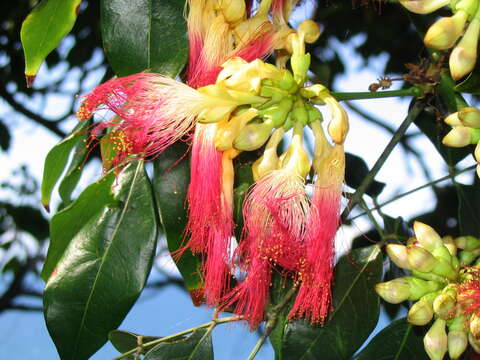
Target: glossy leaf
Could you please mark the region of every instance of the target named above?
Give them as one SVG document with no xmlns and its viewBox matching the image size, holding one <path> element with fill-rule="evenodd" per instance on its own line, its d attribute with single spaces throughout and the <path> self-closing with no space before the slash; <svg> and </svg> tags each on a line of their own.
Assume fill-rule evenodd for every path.
<svg viewBox="0 0 480 360">
<path fill-rule="evenodd" d="M 161 73 L 175 78 L 184 67 L 187 59 L 188 47 L 186 35 L 186 24 L 184 16 L 185 0 L 101 0 L 101 22 L 104 48 L 110 64 L 118 76 L 128 75 L 146 70 Z"/>
<path fill-rule="evenodd" d="M 30 87 L 34 78 L 39 69 L 41 64 L 49 53 L 57 47 L 60 42 L 71 30 L 76 20 L 78 10 L 81 0 L 42 0 L 38 6 L 29 14 L 22 24 L 21 33 L 21 41 L 25 56 L 25 74 L 27 78 L 27 83 Z"/>
<path fill-rule="evenodd" d="M 187 153 L 188 147 L 182 142 L 177 142 L 166 150 L 154 163 L 154 175 L 153 184 L 164 232 L 165 232 L 170 253 L 175 254 L 181 247 L 185 245 L 183 232 L 187 222 L 186 201 L 186 197 L 189 180 L 189 165 Z M 192 296 L 195 296 L 195 291 L 203 288 L 202 278 L 200 274 L 201 258 L 192 254 L 189 250 L 186 250 L 180 258 L 173 256 L 177 266 L 185 282 L 186 287 L 190 291 Z M 197 299 L 193 297 L 194 303 L 197 303 Z"/>
<path fill-rule="evenodd" d="M 70 243 L 47 283 L 44 296 L 44 313 L 48 329 L 62 360 L 74 360 L 87 359 L 107 341 L 109 332 L 118 327 L 142 291 L 151 268 L 157 240 L 157 225 L 152 190 L 144 169 L 143 162 L 136 162 L 129 165 L 120 173 L 112 188 L 116 204 L 104 207 L 82 225 Z"/>
<path fill-rule="evenodd" d="M 420 328 L 416 328 L 410 324 L 409 325 L 404 318 L 393 322 L 374 337 L 368 345 L 353 360 L 369 360 L 373 359 L 380 360 L 429 360 L 423 346 L 423 334 L 419 333 Z"/>
<path fill-rule="evenodd" d="M 43 280 L 47 281 L 57 264 L 72 240 L 89 221 L 100 213 L 108 206 L 114 205 L 116 201 L 111 190 L 113 184 L 115 180 L 115 173 L 111 172 L 103 178 L 87 187 L 72 204 L 53 216 L 50 222 L 50 243 L 46 259 L 41 274 Z"/>
<path fill-rule="evenodd" d="M 109 340 L 112 344 L 120 353 L 124 353 L 129 351 L 139 346 L 139 345 L 147 343 L 154 340 L 159 339 L 159 337 L 146 336 L 127 331 L 119 330 L 112 330 L 108 336 Z M 152 346 L 144 348 L 144 351 L 147 351 L 152 348 Z"/>
<path fill-rule="evenodd" d="M 480 188 L 476 185 L 467 185 L 457 184 L 455 187 L 458 195 L 459 203 L 458 216 L 460 228 L 460 233 L 465 236 L 468 235 L 480 237 Z"/>
<path fill-rule="evenodd" d="M 204 328 L 195 331 L 188 337 L 186 339 L 167 343 L 161 343 L 156 346 L 145 355 L 144 360 L 213 360 L 214 356 L 213 353 L 211 331 Z"/>
<path fill-rule="evenodd" d="M 313 326 L 306 321 L 302 320 L 290 323 L 286 325 L 281 360 L 315 360 L 320 358 L 324 360 L 338 360 L 349 359 L 367 338 L 376 325 L 379 315 L 379 299 L 373 289 L 374 285 L 381 280 L 382 272 L 382 256 L 379 246 L 374 245 L 365 248 L 354 250 L 341 258 L 335 268 L 335 282 L 333 298 L 333 311 L 330 319 L 323 327 Z"/>
<path fill-rule="evenodd" d="M 52 191 L 62 175 L 68 163 L 69 158 L 72 151 L 84 138 L 84 130 L 89 123 L 85 121 L 81 121 L 68 137 L 64 139 L 52 148 L 47 155 L 45 160 L 44 167 L 41 190 L 41 197 L 42 205 L 48 209 L 49 209 L 50 202 Z"/>
</svg>

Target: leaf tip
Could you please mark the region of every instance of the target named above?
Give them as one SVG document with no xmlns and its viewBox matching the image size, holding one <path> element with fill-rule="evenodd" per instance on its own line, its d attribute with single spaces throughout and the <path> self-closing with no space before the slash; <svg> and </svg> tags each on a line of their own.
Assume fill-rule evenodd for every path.
<svg viewBox="0 0 480 360">
<path fill-rule="evenodd" d="M 25 74 L 27 88 L 31 88 L 32 87 L 36 77 L 36 74 L 32 75 Z"/>
<path fill-rule="evenodd" d="M 203 288 L 199 288 L 201 289 L 197 289 L 189 290 L 189 291 L 193 304 L 197 307 L 202 305 L 205 301 L 205 293 Z"/>
</svg>

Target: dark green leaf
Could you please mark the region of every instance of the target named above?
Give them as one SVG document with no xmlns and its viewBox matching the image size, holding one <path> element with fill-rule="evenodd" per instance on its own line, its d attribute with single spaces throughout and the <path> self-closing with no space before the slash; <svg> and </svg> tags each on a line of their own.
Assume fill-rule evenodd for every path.
<svg viewBox="0 0 480 360">
<path fill-rule="evenodd" d="M 369 169 L 365 161 L 361 158 L 355 155 L 349 153 L 345 153 L 345 159 L 346 163 L 345 172 L 345 181 L 347 185 L 356 190 L 362 183 L 364 179 L 367 175 L 369 173 Z M 377 196 L 381 193 L 385 186 L 385 183 L 380 182 L 373 180 L 365 192 L 367 194 L 373 197 Z"/>
<path fill-rule="evenodd" d="M 413 359 L 418 360 L 429 359 L 423 347 L 423 339 L 421 335 L 417 333 L 418 329 L 416 329 L 403 318 L 392 323 L 373 338 L 366 348 L 361 351 L 354 359 L 357 360 L 411 360 Z"/>
<path fill-rule="evenodd" d="M 156 346 L 145 355 L 144 360 L 209 360 L 214 358 L 212 344 L 211 331 L 207 329 L 200 329 L 195 331 L 188 337 L 186 339 L 168 343 L 161 343 Z"/>
<path fill-rule="evenodd" d="M 22 24 L 21 33 L 22 46 L 24 51 L 26 64 L 25 73 L 27 77 L 27 83 L 31 84 L 28 79 L 32 81 L 43 61 L 50 52 L 56 48 L 64 36 L 68 34 L 74 25 L 81 0 L 43 0 L 27 17 Z"/>
<path fill-rule="evenodd" d="M 460 228 L 460 233 L 465 236 L 468 235 L 480 237 L 480 187 L 473 185 L 467 185 L 457 184 L 456 188 L 459 200 L 458 216 Z"/>
<path fill-rule="evenodd" d="M 17 206 L 10 204 L 5 204 L 4 207 L 7 212 L 13 219 L 18 230 L 22 230 L 27 232 L 31 234 L 37 238 L 42 240 L 48 238 L 48 221 L 44 217 L 39 209 L 31 207 L 32 206 L 22 205 Z"/>
<path fill-rule="evenodd" d="M 187 222 L 187 215 L 185 206 L 187 190 L 189 182 L 189 163 L 187 155 L 188 147 L 182 142 L 177 142 L 166 150 L 154 163 L 154 174 L 153 185 L 156 196 L 162 223 L 167 240 L 169 250 L 172 254 L 185 245 L 183 232 Z M 201 264 L 201 258 L 192 254 L 189 250 L 186 250 L 180 258 L 174 257 L 178 268 L 185 282 L 187 288 L 194 297 L 195 291 L 203 288 L 202 278 L 199 271 Z M 197 300 L 193 298 L 194 302 Z"/>
<path fill-rule="evenodd" d="M 11 138 L 10 132 L 7 126 L 1 121 L 0 122 L 0 148 L 5 151 L 7 151 L 8 150 L 10 146 Z"/>
<path fill-rule="evenodd" d="M 69 136 L 53 147 L 47 155 L 45 160 L 41 191 L 41 200 L 44 207 L 49 208 L 50 200 L 53 189 L 60 178 L 66 167 L 72 150 L 83 140 L 84 129 L 88 125 L 88 121 L 81 121 Z"/>
<path fill-rule="evenodd" d="M 428 137 L 447 164 L 453 166 L 466 157 L 470 152 L 468 148 L 454 148 L 448 147 L 442 144 L 442 140 L 451 128 L 442 121 L 442 119 L 437 119 L 435 111 L 431 111 L 431 113 L 428 108 L 422 111 L 414 121 L 417 127 Z"/>
<path fill-rule="evenodd" d="M 326 360 L 345 360 L 350 358 L 369 335 L 376 325 L 379 314 L 379 299 L 373 289 L 374 285 L 381 280 L 382 272 L 382 257 L 379 245 L 374 245 L 365 248 L 354 250 L 341 258 L 335 268 L 335 282 L 333 298 L 334 310 L 330 319 L 324 327 L 313 326 L 306 321 L 296 321 L 288 324 L 285 330 L 282 358 L 284 360 L 315 360 L 319 359 Z"/>
<path fill-rule="evenodd" d="M 115 179 L 115 174 L 112 172 L 103 178 L 87 187 L 71 205 L 56 214 L 50 221 L 50 243 L 46 259 L 42 272 L 42 277 L 46 282 L 63 254 L 72 240 L 89 221 L 103 211 L 106 207 L 116 203 L 111 189 Z"/>
<path fill-rule="evenodd" d="M 127 331 L 119 330 L 112 330 L 108 336 L 109 340 L 112 344 L 120 353 L 124 353 L 129 351 L 133 349 L 142 344 L 144 344 L 154 340 L 159 339 L 159 337 L 145 336 L 131 332 Z M 147 351 L 153 347 L 146 347 L 144 351 Z"/>
<path fill-rule="evenodd" d="M 101 15 L 103 42 L 105 51 L 110 64 L 118 76 L 124 76 L 143 71 L 146 69 L 173 77 L 177 76 L 183 68 L 186 62 L 188 50 L 184 12 L 185 0 L 164 0 L 160 1 L 148 0 L 101 0 Z"/>
<path fill-rule="evenodd" d="M 145 173 L 143 162 L 136 162 L 129 165 L 120 173 L 112 188 L 115 198 L 119 202 L 113 206 L 105 206 L 86 222 L 79 230 L 73 238 L 47 283 L 44 296 L 44 313 L 48 329 L 62 360 L 87 359 L 107 341 L 109 332 L 118 327 L 142 291 L 150 271 L 156 246 L 157 236 L 156 216 L 151 186 Z"/>
<path fill-rule="evenodd" d="M 382 217 L 384 222 L 384 229 L 386 233 L 385 235 L 390 239 L 394 239 L 399 241 L 406 240 L 411 234 L 408 229 L 408 227 L 402 217 L 393 218 L 387 215 L 383 214 L 382 213 Z"/>
</svg>

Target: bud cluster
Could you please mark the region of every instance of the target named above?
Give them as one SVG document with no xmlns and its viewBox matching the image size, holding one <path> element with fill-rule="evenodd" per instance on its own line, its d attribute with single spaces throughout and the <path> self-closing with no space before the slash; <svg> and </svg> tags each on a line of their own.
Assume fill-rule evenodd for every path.
<svg viewBox="0 0 480 360">
<path fill-rule="evenodd" d="M 386 282 L 377 284 L 375 290 L 385 301 L 396 304 L 406 300 L 415 301 L 408 312 L 407 321 L 412 324 L 421 326 L 429 324 L 433 319 L 433 323 L 424 338 L 424 348 L 431 359 L 443 359 L 448 350 L 450 359 L 458 359 L 465 351 L 469 343 L 480 354 L 480 239 L 470 236 L 464 236 L 454 239 L 449 236 L 442 238 L 430 226 L 416 221 L 414 225 L 415 238 L 410 238 L 406 245 L 394 244 L 387 244 L 386 250 L 390 258 L 397 266 L 411 272 L 411 275 L 402 277 Z"/>
<path fill-rule="evenodd" d="M 476 147 L 474 154 L 478 163 L 480 163 L 480 110 L 474 107 L 468 107 L 463 108 L 459 111 L 449 115 L 449 116 L 443 121 L 454 128 L 443 138 L 442 143 L 447 146 L 454 147 L 462 147 L 474 144 Z M 480 177 L 480 164 L 477 167 L 477 173 Z"/>
<path fill-rule="evenodd" d="M 477 49 L 480 32 L 480 10 L 478 0 L 425 0 L 421 1 L 415 0 L 400 0 L 401 4 L 410 11 L 421 14 L 429 13 L 447 5 L 451 8 L 453 15 L 449 17 L 443 17 L 436 21 L 428 30 L 423 41 L 427 47 L 438 50 L 445 50 L 453 48 L 449 61 L 450 71 L 454 80 L 459 79 L 470 73 L 473 69 L 475 65 L 477 57 Z"/>
</svg>

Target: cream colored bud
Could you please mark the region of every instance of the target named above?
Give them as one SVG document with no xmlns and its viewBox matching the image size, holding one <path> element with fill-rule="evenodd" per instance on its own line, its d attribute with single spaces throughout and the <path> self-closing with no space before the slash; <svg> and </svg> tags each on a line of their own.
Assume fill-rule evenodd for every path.
<svg viewBox="0 0 480 360">
<path fill-rule="evenodd" d="M 475 339 L 471 333 L 469 333 L 468 336 L 468 340 L 470 344 L 474 350 L 477 354 L 480 354 L 480 340 Z"/>
<path fill-rule="evenodd" d="M 403 245 L 397 244 L 388 244 L 386 247 L 386 251 L 391 260 L 399 267 L 405 269 L 411 269 L 411 266 L 408 260 L 407 247 Z"/>
<path fill-rule="evenodd" d="M 444 120 L 445 123 L 453 127 L 454 126 L 462 126 L 463 124 L 459 118 L 458 115 L 460 113 L 456 112 L 447 116 Z"/>
<path fill-rule="evenodd" d="M 303 34 L 305 42 L 310 44 L 315 42 L 319 37 L 321 32 L 319 24 L 312 20 L 304 20 L 299 26 L 297 31 L 301 34 Z"/>
<path fill-rule="evenodd" d="M 424 42 L 427 47 L 439 50 L 445 50 L 450 48 L 454 45 L 461 35 L 467 19 L 467 14 L 463 10 L 450 17 L 444 17 L 440 19 L 432 25 L 430 27 L 425 35 Z"/>
<path fill-rule="evenodd" d="M 252 166 L 252 171 L 254 180 L 257 181 L 265 175 L 271 171 L 275 170 L 279 168 L 279 159 L 277 155 L 277 148 L 283 137 L 284 133 L 283 128 L 279 128 L 274 131 L 267 144 L 263 154 L 260 158 L 256 160 Z"/>
<path fill-rule="evenodd" d="M 442 239 L 434 229 L 430 226 L 425 224 L 418 221 L 415 221 L 413 225 L 414 232 L 417 240 L 420 244 L 423 247 L 427 250 L 431 252 L 435 249 L 443 245 Z"/>
<path fill-rule="evenodd" d="M 480 30 L 480 20 L 474 18 L 470 23 L 464 35 L 458 44 L 453 50 L 450 56 L 449 61 L 450 72 L 453 79 L 458 80 L 471 72 L 475 66 L 477 55 L 477 49 Z"/>
<path fill-rule="evenodd" d="M 424 272 L 430 272 L 435 265 L 437 261 L 430 252 L 426 250 L 421 247 L 412 245 L 407 247 L 407 253 L 408 261 L 412 268 L 419 271 Z"/>
<path fill-rule="evenodd" d="M 446 324 L 445 320 L 441 319 L 436 319 L 435 321 L 425 336 L 423 341 L 424 343 L 424 347 L 427 353 L 431 360 L 442 360 L 447 352 L 448 346 L 448 340 L 447 335 L 445 329 Z"/>
<path fill-rule="evenodd" d="M 246 17 L 246 7 L 244 1 L 230 0 L 221 0 L 221 8 L 227 22 L 231 23 L 235 23 L 241 20 Z"/>
<path fill-rule="evenodd" d="M 456 303 L 456 298 L 449 293 L 442 293 L 436 297 L 433 303 L 433 309 L 436 315 L 442 319 L 446 319 L 451 318 L 454 314 L 453 310 L 454 310 Z"/>
<path fill-rule="evenodd" d="M 436 10 L 449 4 L 451 0 L 399 0 L 400 3 L 408 10 L 415 13 L 420 14 L 425 14 L 430 13 Z"/>
<path fill-rule="evenodd" d="M 398 278 L 387 282 L 379 283 L 375 285 L 375 290 L 379 296 L 389 303 L 396 304 L 400 303 L 406 300 L 410 297 L 410 286 L 408 282 L 403 278 Z"/>
<path fill-rule="evenodd" d="M 444 236 L 442 239 L 445 247 L 446 247 L 452 256 L 453 257 L 455 257 L 457 253 L 457 247 L 453 238 L 454 237 L 448 236 Z"/>
<path fill-rule="evenodd" d="M 474 154 L 476 161 L 480 163 L 480 142 L 478 143 L 477 144 L 475 148 Z"/>
<path fill-rule="evenodd" d="M 451 360 L 455 360 L 459 358 L 465 351 L 468 345 L 468 339 L 467 335 L 465 331 L 448 331 L 448 352 Z"/>
<path fill-rule="evenodd" d="M 408 322 L 414 325 L 421 326 L 425 325 L 431 321 L 433 317 L 434 313 L 433 311 L 432 304 L 428 301 L 420 299 L 420 300 L 413 304 L 408 313 L 407 318 Z"/>
<path fill-rule="evenodd" d="M 333 96 L 327 96 L 323 99 L 329 107 L 332 115 L 332 118 L 328 126 L 328 132 L 332 139 L 336 144 L 343 144 L 348 133 L 349 127 L 348 115 L 342 106 L 338 102 Z"/>
<path fill-rule="evenodd" d="M 471 334 L 475 339 L 480 340 L 480 317 L 474 314 L 472 314 L 470 318 L 469 324 L 469 329 Z"/>
<path fill-rule="evenodd" d="M 447 146 L 454 147 L 463 147 L 469 145 L 471 142 L 471 132 L 469 128 L 462 126 L 458 126 L 454 128 L 442 139 L 442 143 Z"/>
</svg>

